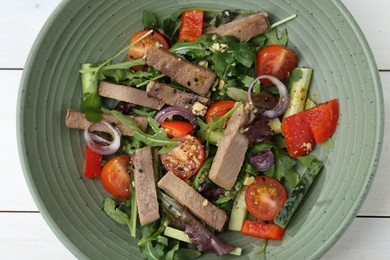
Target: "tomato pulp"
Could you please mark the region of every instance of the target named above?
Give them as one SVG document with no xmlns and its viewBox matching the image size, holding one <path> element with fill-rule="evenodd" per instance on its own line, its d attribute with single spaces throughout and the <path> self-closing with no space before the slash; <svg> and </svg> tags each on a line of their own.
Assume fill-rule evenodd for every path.
<svg viewBox="0 0 390 260">
<path fill-rule="evenodd" d="M 169 49 L 169 46 L 167 42 L 163 36 L 159 33 L 155 31 L 153 31 L 153 33 L 147 36 L 139 42 L 137 43 L 129 49 L 128 54 L 127 56 L 128 60 L 138 59 L 142 59 L 145 55 L 147 50 L 150 45 L 154 45 L 158 44 L 161 48 Z M 133 35 L 130 40 L 130 44 L 134 43 L 134 42 L 140 38 L 148 32 L 148 30 L 140 30 Z M 136 66 L 132 69 L 137 70 L 141 67 L 137 66 Z"/>
<path fill-rule="evenodd" d="M 282 82 L 286 80 L 287 78 L 297 65 L 297 60 L 295 54 L 289 49 L 283 46 L 279 45 L 269 45 L 260 50 L 257 56 L 256 73 L 257 76 L 265 75 L 269 75 L 277 78 Z M 274 85 L 272 82 L 267 79 L 261 79 L 260 81 L 265 85 L 270 87 Z"/>
<path fill-rule="evenodd" d="M 183 136 L 189 133 L 193 130 L 193 125 L 189 123 L 181 121 L 171 120 L 173 121 L 165 121 L 161 123 L 161 127 L 166 131 L 168 135 L 174 137 L 178 137 Z"/>
<path fill-rule="evenodd" d="M 235 103 L 234 101 L 224 100 L 222 100 L 212 105 L 208 110 L 205 118 L 207 123 L 209 123 L 213 121 L 212 117 L 220 117 L 224 115 L 228 112 L 234 107 Z"/>
<path fill-rule="evenodd" d="M 106 190 L 108 192 L 115 197 L 122 198 L 129 198 L 131 194 L 130 195 L 129 188 L 130 182 L 129 167 L 131 163 L 131 157 L 128 155 L 121 155 L 116 157 L 109 160 L 103 167 L 101 175 L 101 179 L 103 186 Z"/>
<path fill-rule="evenodd" d="M 179 177 L 184 179 L 192 177 L 193 175 L 197 173 L 203 164 L 205 155 L 203 147 L 200 141 L 195 137 L 190 135 L 186 135 L 178 138 L 180 142 L 178 146 L 172 150 L 166 153 L 161 155 L 161 161 L 165 169 L 172 172 Z"/>
<path fill-rule="evenodd" d="M 274 219 L 277 215 L 284 204 L 287 198 L 287 194 L 284 188 L 281 183 L 277 180 L 273 178 L 266 176 L 260 176 L 255 178 L 255 182 L 249 185 L 246 191 L 245 198 L 246 205 L 249 211 L 255 218 L 266 221 Z"/>
</svg>

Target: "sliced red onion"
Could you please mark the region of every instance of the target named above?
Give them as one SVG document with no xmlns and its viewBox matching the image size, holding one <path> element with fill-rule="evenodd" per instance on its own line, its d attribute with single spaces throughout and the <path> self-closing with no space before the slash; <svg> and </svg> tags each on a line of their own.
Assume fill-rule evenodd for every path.
<svg viewBox="0 0 390 260">
<path fill-rule="evenodd" d="M 266 171 L 270 168 L 271 168 L 274 162 L 274 156 L 271 150 L 269 149 L 265 149 L 265 150 L 255 153 L 250 156 L 250 164 L 258 171 L 262 172 Z"/>
<path fill-rule="evenodd" d="M 290 97 L 288 91 L 286 87 L 280 80 L 275 77 L 268 75 L 261 75 L 253 80 L 250 84 L 248 88 L 248 100 L 251 104 L 252 103 L 252 99 L 251 94 L 253 87 L 258 80 L 263 79 L 267 79 L 271 81 L 278 89 L 280 97 L 279 98 L 278 102 L 274 108 L 273 109 L 264 111 L 263 114 L 264 115 L 269 118 L 274 118 L 279 116 L 283 114 L 287 109 L 290 101 Z"/>
<path fill-rule="evenodd" d="M 99 135 L 93 133 L 89 133 L 93 141 L 107 145 L 108 145 L 112 142 L 104 138 L 99 136 Z"/>
<path fill-rule="evenodd" d="M 189 110 L 179 107 L 168 107 L 164 109 L 163 109 L 155 116 L 155 120 L 157 120 L 160 124 L 168 118 L 173 117 L 171 116 L 177 115 L 181 116 L 186 119 L 195 127 L 197 126 L 197 122 L 195 117 Z"/>
<path fill-rule="evenodd" d="M 115 153 L 120 147 L 121 141 L 121 134 L 119 130 L 115 127 L 114 127 L 109 123 L 105 121 L 101 121 L 101 123 L 103 123 L 111 130 L 114 135 L 113 141 L 109 141 L 102 138 L 94 134 L 89 132 L 89 128 L 94 124 L 92 124 L 87 128 L 84 131 L 84 138 L 87 145 L 91 150 L 98 154 L 105 155 L 111 155 Z M 108 144 L 106 145 L 102 145 L 102 143 Z M 105 141 L 103 141 L 99 139 L 103 139 Z"/>
</svg>

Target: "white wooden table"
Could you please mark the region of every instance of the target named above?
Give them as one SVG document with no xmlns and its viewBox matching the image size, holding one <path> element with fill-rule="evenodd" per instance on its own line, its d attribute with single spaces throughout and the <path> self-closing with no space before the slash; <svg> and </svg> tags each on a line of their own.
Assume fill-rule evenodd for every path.
<svg viewBox="0 0 390 260">
<path fill-rule="evenodd" d="M 16 102 L 19 83 L 26 57 L 37 34 L 45 21 L 60 0 L 17 0 L 13 1 L 5 0 L 0 0 L 0 80 L 1 84 L 0 109 L 1 140 L 2 146 L 0 152 L 0 259 L 76 259 L 73 255 L 65 248 L 52 232 L 44 221 L 32 199 L 25 182 L 19 161 L 16 142 Z M 386 114 L 384 146 L 378 172 L 366 201 L 351 226 L 331 250 L 322 259 L 390 259 L 390 176 L 388 172 L 390 168 L 390 135 L 389 114 Z M 342 0 L 355 18 L 365 34 L 374 53 L 379 69 L 382 80 L 386 112 L 390 107 L 390 0 Z"/>
</svg>

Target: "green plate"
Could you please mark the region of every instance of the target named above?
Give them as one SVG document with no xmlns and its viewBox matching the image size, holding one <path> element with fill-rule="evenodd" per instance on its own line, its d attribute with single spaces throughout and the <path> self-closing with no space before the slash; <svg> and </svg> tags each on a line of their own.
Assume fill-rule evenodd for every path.
<svg viewBox="0 0 390 260">
<path fill-rule="evenodd" d="M 377 68 L 368 44 L 353 18 L 340 1 L 284 0 L 199 1 L 119 0 L 108 1 L 100 0 L 88 1 L 68 0 L 62 2 L 48 20 L 37 39 L 27 61 L 20 87 L 17 113 L 19 152 L 27 182 L 37 205 L 48 224 L 68 249 L 77 257 L 83 259 L 136 259 L 140 257 L 136 241 L 131 239 L 127 229 L 111 221 L 101 210 L 101 203 L 106 194 L 98 180 L 82 179 L 84 143 L 81 131 L 66 129 L 64 121 L 67 108 L 78 108 L 81 100 L 81 90 L 78 70 L 83 62 L 103 61 L 126 46 L 131 35 L 142 27 L 141 22 L 142 11 L 148 9 L 163 17 L 182 7 L 209 7 L 225 9 L 236 8 L 251 10 L 267 10 L 272 23 L 296 13 L 299 17 L 285 25 L 289 34 L 289 45 L 299 56 L 299 66 L 307 66 L 315 69 L 310 93 L 316 96 L 318 101 L 325 101 L 335 98 L 339 100 L 341 113 L 339 125 L 334 137 L 334 152 L 328 153 L 320 147 L 315 151 L 320 159 L 325 162 L 326 168 L 317 179 L 304 202 L 290 224 L 282 242 L 269 242 L 267 249 L 267 259 L 300 259 L 319 258 L 332 246 L 352 222 L 368 192 L 377 167 L 383 138 L 383 97 Z M 244 237 L 236 232 L 222 235 L 231 244 L 244 247 L 243 259 L 254 259 L 256 252 L 263 242 L 256 238 Z M 205 254 L 204 259 L 214 258 L 214 254 Z"/>
</svg>

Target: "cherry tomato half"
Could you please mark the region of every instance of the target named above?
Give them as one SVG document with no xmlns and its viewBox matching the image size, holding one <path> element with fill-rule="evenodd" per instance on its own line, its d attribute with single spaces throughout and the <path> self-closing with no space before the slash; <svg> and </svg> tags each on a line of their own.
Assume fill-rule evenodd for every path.
<svg viewBox="0 0 390 260">
<path fill-rule="evenodd" d="M 234 101 L 224 100 L 222 100 L 212 105 L 208 110 L 206 114 L 206 122 L 209 123 L 213 121 L 212 117 L 210 116 L 216 117 L 220 117 L 224 115 L 228 112 L 234 107 L 235 103 Z"/>
<path fill-rule="evenodd" d="M 172 150 L 167 153 L 161 155 L 161 160 L 164 167 L 167 171 L 170 171 L 179 177 L 185 179 L 190 177 L 197 173 L 203 164 L 205 155 L 204 153 L 204 149 L 200 141 L 195 137 L 190 135 L 186 135 L 178 138 L 180 142 L 178 146 Z"/>
<path fill-rule="evenodd" d="M 285 81 L 290 74 L 297 65 L 297 60 L 295 54 L 289 49 L 283 46 L 279 45 L 269 45 L 260 50 L 257 56 L 257 60 L 256 71 L 257 76 L 264 75 L 269 75 L 273 76 L 277 78 L 281 81 Z M 266 79 L 259 80 L 266 86 L 273 86 L 272 82 Z"/>
<path fill-rule="evenodd" d="M 193 130 L 193 125 L 189 123 L 181 121 L 173 120 L 171 121 L 165 121 L 161 123 L 161 127 L 166 131 L 169 136 L 174 137 L 178 137 L 183 136 L 189 133 Z"/>
<path fill-rule="evenodd" d="M 159 33 L 155 31 L 153 33 L 149 35 L 139 42 L 137 43 L 129 49 L 127 59 L 128 57 L 128 60 L 136 59 L 140 59 L 144 57 L 149 46 L 152 45 L 158 44 L 162 47 L 166 49 L 170 48 L 167 42 L 163 36 Z M 130 40 L 130 44 L 131 44 L 148 32 L 148 30 L 140 30 L 133 35 Z M 136 70 L 140 68 L 137 66 L 132 68 Z"/>
<path fill-rule="evenodd" d="M 255 182 L 249 185 L 246 191 L 245 198 L 246 205 L 249 211 L 255 218 L 266 221 L 274 219 L 277 215 L 284 204 L 287 198 L 287 194 L 284 188 L 281 183 L 277 180 L 271 177 L 265 176 L 260 176 L 255 178 Z"/>
<path fill-rule="evenodd" d="M 131 163 L 131 157 L 128 155 L 121 155 L 116 157 L 109 160 L 103 167 L 101 175 L 101 179 L 103 186 L 106 190 L 108 192 L 115 197 L 122 198 L 129 198 L 131 194 L 130 195 L 129 188 L 130 182 L 129 167 Z"/>
</svg>

